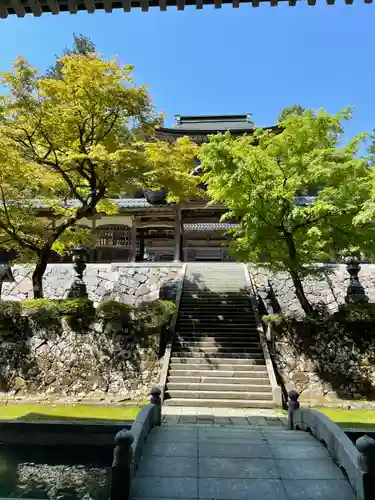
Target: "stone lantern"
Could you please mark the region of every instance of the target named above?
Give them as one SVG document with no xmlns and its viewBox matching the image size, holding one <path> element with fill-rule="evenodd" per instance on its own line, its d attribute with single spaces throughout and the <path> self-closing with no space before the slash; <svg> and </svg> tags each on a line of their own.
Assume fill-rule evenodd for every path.
<svg viewBox="0 0 375 500">
<path fill-rule="evenodd" d="M 366 294 L 364 289 L 359 280 L 358 274 L 361 268 L 359 263 L 359 259 L 356 255 L 352 254 L 345 258 L 346 268 L 350 276 L 350 279 L 345 298 L 345 303 L 366 303 L 370 301 Z"/>
<path fill-rule="evenodd" d="M 70 287 L 66 295 L 66 298 L 87 298 L 88 296 L 86 286 L 83 280 L 83 273 L 86 268 L 86 264 L 88 259 L 88 249 L 85 245 L 81 245 L 72 249 L 72 255 L 74 274 L 74 278 Z"/>
</svg>

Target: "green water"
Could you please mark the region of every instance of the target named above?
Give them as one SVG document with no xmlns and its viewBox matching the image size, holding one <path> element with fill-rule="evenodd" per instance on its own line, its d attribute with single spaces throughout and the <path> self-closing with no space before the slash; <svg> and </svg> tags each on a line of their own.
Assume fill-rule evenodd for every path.
<svg viewBox="0 0 375 500">
<path fill-rule="evenodd" d="M 109 487 L 110 467 L 112 450 L 108 448 L 85 448 L 36 446 L 32 447 L 0 446 L 0 497 L 9 498 L 64 500 L 109 500 Z"/>
</svg>

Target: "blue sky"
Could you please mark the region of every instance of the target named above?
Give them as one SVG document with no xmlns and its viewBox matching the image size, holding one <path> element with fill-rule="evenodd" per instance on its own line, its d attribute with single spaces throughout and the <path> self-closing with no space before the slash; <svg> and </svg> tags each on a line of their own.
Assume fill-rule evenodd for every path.
<svg viewBox="0 0 375 500">
<path fill-rule="evenodd" d="M 297 102 L 307 107 L 324 107 L 332 112 L 349 105 L 356 107 L 354 119 L 347 127 L 347 136 L 375 128 L 375 66 L 373 62 L 375 44 L 373 30 L 375 19 L 375 5 L 365 5 L 362 0 L 354 0 L 355 5 L 345 6 L 343 0 L 337 0 L 337 5 L 328 7 L 323 0 L 317 0 L 318 5 L 312 7 L 302 4 L 292 8 L 281 4 L 276 8 L 265 5 L 255 9 L 246 4 L 237 9 L 226 6 L 218 11 L 209 6 L 200 11 L 188 7 L 183 13 L 172 8 L 165 12 L 154 9 L 147 13 L 114 11 L 111 15 L 99 11 L 92 15 L 83 12 L 76 15 L 64 13 L 57 16 L 46 14 L 39 19 L 28 15 L 21 20 L 11 16 L 5 20 L 0 20 L 0 69 L 7 71 L 17 54 L 22 54 L 34 65 L 43 71 L 66 46 L 70 46 L 73 32 L 82 33 L 90 37 L 105 56 L 118 55 L 121 62 L 134 64 L 137 83 L 147 83 L 157 109 L 165 112 L 170 121 L 174 114 L 215 114 L 252 112 L 257 125 L 271 125 L 283 107 Z"/>
</svg>

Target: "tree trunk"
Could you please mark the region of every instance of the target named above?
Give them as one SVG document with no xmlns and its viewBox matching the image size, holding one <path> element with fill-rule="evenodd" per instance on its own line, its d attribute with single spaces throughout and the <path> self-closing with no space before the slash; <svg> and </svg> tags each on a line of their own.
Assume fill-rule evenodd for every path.
<svg viewBox="0 0 375 500">
<path fill-rule="evenodd" d="M 48 259 L 50 254 L 50 249 L 44 249 L 39 255 L 37 263 L 32 276 L 32 281 L 34 298 L 43 298 L 43 284 L 42 280 L 48 263 Z"/>
<path fill-rule="evenodd" d="M 314 315 L 314 310 L 307 298 L 305 294 L 301 280 L 299 275 L 296 270 L 289 270 L 295 288 L 295 292 L 301 306 L 306 315 L 310 317 Z"/>
<path fill-rule="evenodd" d="M 314 315 L 314 310 L 307 298 L 304 292 L 303 286 L 296 265 L 296 267 L 290 267 L 289 270 L 294 286 L 296 295 L 301 306 L 306 315 L 310 317 Z M 285 230 L 284 235 L 287 245 L 290 259 L 292 263 L 298 263 L 297 256 L 297 252 L 293 236 L 293 234 Z"/>
</svg>

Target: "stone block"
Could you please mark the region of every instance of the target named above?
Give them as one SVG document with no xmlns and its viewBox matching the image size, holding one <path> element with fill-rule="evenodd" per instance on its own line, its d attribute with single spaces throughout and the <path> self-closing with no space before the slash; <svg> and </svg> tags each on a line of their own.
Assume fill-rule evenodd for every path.
<svg viewBox="0 0 375 500">
<path fill-rule="evenodd" d="M 133 498 L 148 498 L 152 495 L 153 498 L 196 499 L 198 498 L 198 482 L 197 478 L 158 477 L 136 477 L 132 486 L 132 494 Z"/>
<path fill-rule="evenodd" d="M 322 480 L 336 479 L 335 480 L 345 479 L 341 470 L 331 459 L 327 458 L 328 459 L 316 460 L 299 460 L 288 459 L 276 460 L 276 463 L 281 479 L 293 479 L 297 480 L 301 479 Z"/>
<path fill-rule="evenodd" d="M 225 500 L 229 499 L 234 500 L 288 500 L 281 480 L 273 479 L 239 479 L 217 478 L 199 478 L 199 498 L 206 499 Z"/>
<path fill-rule="evenodd" d="M 151 456 L 147 457 L 142 457 L 137 470 L 137 477 L 178 477 L 183 478 L 194 477 L 198 477 L 198 465 L 196 457 L 179 457 Z M 162 452 L 162 447 L 160 451 Z"/>
<path fill-rule="evenodd" d="M 285 443 L 275 444 L 271 442 L 269 444 L 273 454 L 274 458 L 281 459 L 295 459 L 299 460 L 314 459 L 326 459 L 330 456 L 327 450 L 322 446 L 300 445 L 290 445 Z"/>
<path fill-rule="evenodd" d="M 245 458 L 272 459 L 273 457 L 270 447 L 265 444 L 260 444 L 260 442 L 241 442 L 238 440 L 233 441 L 228 439 L 223 442 L 216 442 L 218 441 L 211 442 L 208 440 L 199 442 L 199 456 L 202 457 L 233 458 Z"/>
<path fill-rule="evenodd" d="M 219 458 L 212 457 L 208 458 L 199 458 L 199 477 L 214 478 L 234 478 L 257 479 L 277 479 L 279 475 L 275 460 L 273 459 L 257 459 L 235 458 Z"/>
<path fill-rule="evenodd" d="M 297 480 L 283 480 L 283 484 L 287 495 L 288 500 L 299 500 L 302 498 L 306 500 L 355 500 L 356 497 L 348 481 L 346 480 L 303 480 L 299 479 Z"/>
<path fill-rule="evenodd" d="M 161 448 L 163 456 L 178 457 L 197 457 L 197 453 L 198 447 L 197 442 L 177 443 L 171 442 L 173 443 L 164 443 Z M 156 449 L 152 444 L 150 446 L 146 446 L 144 450 L 144 455 L 160 455 L 160 449 Z"/>
</svg>

